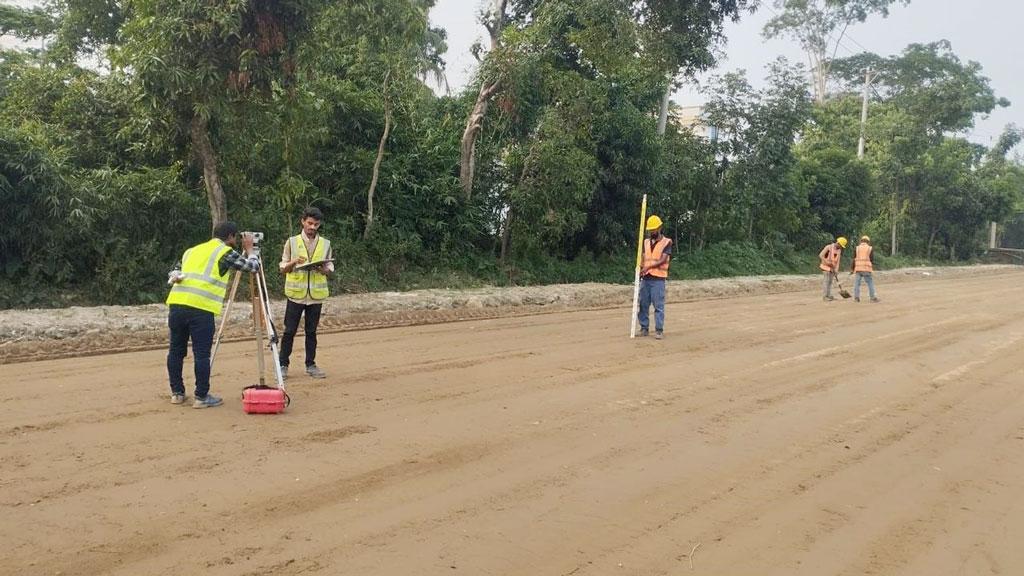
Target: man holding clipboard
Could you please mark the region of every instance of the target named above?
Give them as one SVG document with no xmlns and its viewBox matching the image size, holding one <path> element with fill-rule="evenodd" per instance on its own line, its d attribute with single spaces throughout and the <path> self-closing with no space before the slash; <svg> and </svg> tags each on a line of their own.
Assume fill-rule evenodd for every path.
<svg viewBox="0 0 1024 576">
<path fill-rule="evenodd" d="M 290 355 L 300 319 L 304 316 L 305 348 L 305 361 L 306 373 L 313 378 L 326 378 L 325 373 L 316 365 L 317 329 L 321 314 L 323 302 L 328 296 L 328 275 L 334 272 L 333 257 L 329 240 L 318 235 L 318 231 L 324 216 L 318 208 L 310 207 L 303 212 L 301 222 L 302 232 L 288 239 L 284 245 L 280 268 L 285 275 L 285 294 L 288 300 L 284 320 L 285 328 L 281 342 L 280 361 L 283 376 L 287 378 Z"/>
</svg>

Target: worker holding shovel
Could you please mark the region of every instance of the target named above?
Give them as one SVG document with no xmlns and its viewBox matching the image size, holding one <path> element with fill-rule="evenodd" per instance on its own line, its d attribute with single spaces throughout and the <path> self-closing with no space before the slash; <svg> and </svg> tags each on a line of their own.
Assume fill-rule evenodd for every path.
<svg viewBox="0 0 1024 576">
<path fill-rule="evenodd" d="M 838 270 L 843 249 L 847 246 L 848 241 L 845 237 L 839 236 L 836 241 L 825 246 L 819 253 L 819 267 L 823 272 L 823 301 L 832 301 L 834 298 L 831 293 L 833 278 L 837 279 L 836 275 Z"/>
</svg>

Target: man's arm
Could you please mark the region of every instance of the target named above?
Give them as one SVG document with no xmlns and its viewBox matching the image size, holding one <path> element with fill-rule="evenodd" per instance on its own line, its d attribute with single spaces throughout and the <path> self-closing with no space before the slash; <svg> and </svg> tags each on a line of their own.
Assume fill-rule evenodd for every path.
<svg viewBox="0 0 1024 576">
<path fill-rule="evenodd" d="M 649 270 L 656 268 L 670 261 L 672 249 L 672 241 L 670 240 L 663 251 L 661 256 L 655 263 L 650 266 L 644 266 L 641 270 L 641 276 L 646 275 Z"/>
<path fill-rule="evenodd" d="M 291 239 L 285 242 L 282 255 L 282 259 L 279 265 L 280 271 L 285 274 L 291 273 L 295 268 L 297 266 L 303 264 L 306 260 L 305 256 L 301 256 L 301 255 L 294 259 L 291 258 Z"/>
<path fill-rule="evenodd" d="M 238 270 L 244 272 L 255 272 L 259 270 L 259 260 L 255 255 L 245 256 L 232 249 L 227 251 L 222 257 L 219 262 L 219 266 L 221 274 L 225 274 L 231 269 Z"/>
<path fill-rule="evenodd" d="M 327 274 L 333 274 L 335 270 L 333 259 L 333 246 L 330 246 L 326 254 L 325 255 L 325 259 L 330 260 L 321 266 L 322 273 Z"/>
</svg>

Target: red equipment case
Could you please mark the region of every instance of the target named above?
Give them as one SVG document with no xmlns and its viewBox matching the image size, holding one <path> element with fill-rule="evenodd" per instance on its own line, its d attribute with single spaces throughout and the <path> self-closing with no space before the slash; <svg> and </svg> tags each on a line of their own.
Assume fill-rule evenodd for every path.
<svg viewBox="0 0 1024 576">
<path fill-rule="evenodd" d="M 290 399 L 283 389 L 265 386 L 248 386 L 243 391 L 242 400 L 245 413 L 272 414 L 281 413 L 290 403 Z"/>
</svg>

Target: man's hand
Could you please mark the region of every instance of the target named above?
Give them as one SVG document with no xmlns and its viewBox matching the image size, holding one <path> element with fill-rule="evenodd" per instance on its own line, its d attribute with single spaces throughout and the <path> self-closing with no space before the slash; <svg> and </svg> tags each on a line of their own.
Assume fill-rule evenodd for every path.
<svg viewBox="0 0 1024 576">
<path fill-rule="evenodd" d="M 291 264 L 293 268 L 298 265 L 303 265 L 306 261 L 306 257 L 301 255 L 291 261 Z"/>
<path fill-rule="evenodd" d="M 251 234 L 246 233 L 242 235 L 242 243 L 244 251 L 247 255 L 251 253 L 253 249 L 254 245 L 253 238 Z"/>
</svg>

